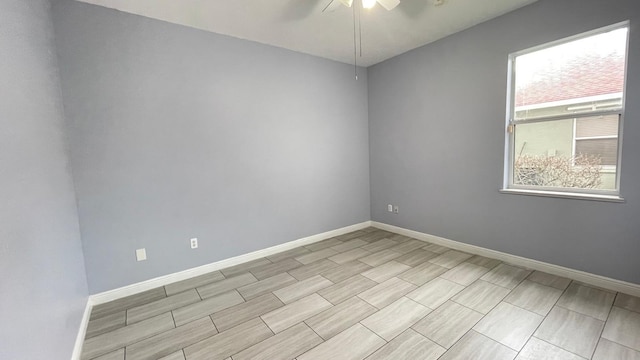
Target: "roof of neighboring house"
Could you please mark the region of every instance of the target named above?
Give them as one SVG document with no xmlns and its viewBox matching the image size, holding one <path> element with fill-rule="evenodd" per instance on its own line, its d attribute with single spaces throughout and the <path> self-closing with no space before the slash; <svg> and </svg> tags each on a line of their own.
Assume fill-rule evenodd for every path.
<svg viewBox="0 0 640 360">
<path fill-rule="evenodd" d="M 602 54 L 594 51 L 578 56 L 567 61 L 549 61 L 543 64 L 537 64 L 538 68 L 536 74 L 541 76 L 535 81 L 525 84 L 517 84 L 515 106 L 521 106 L 545 103 L 622 92 L 624 84 L 624 69 L 625 63 L 624 54 L 615 51 L 608 54 Z"/>
</svg>

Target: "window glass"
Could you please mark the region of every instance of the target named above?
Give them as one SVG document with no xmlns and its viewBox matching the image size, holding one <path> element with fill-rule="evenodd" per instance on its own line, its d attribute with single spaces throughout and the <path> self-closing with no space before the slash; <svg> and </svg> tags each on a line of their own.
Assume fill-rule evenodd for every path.
<svg viewBox="0 0 640 360">
<path fill-rule="evenodd" d="M 619 172 L 619 130 L 623 112 L 626 52 L 628 27 L 620 27 L 613 30 L 609 29 L 574 40 L 511 56 L 513 82 L 511 89 L 510 142 L 508 187 L 513 188 L 552 190 L 565 189 L 572 192 L 604 193 L 618 193 L 617 180 Z"/>
</svg>

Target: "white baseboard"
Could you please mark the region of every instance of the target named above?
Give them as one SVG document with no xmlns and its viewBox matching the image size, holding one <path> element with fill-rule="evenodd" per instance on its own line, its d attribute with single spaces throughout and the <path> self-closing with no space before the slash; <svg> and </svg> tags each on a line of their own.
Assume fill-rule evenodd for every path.
<svg viewBox="0 0 640 360">
<path fill-rule="evenodd" d="M 636 284 L 610 278 L 556 265 L 484 248 L 424 233 L 378 222 L 372 222 L 372 226 L 384 230 L 396 233 L 424 241 L 473 254 L 495 259 L 530 269 L 544 272 L 578 281 L 613 291 L 620 292 L 630 295 L 640 297 L 640 284 Z"/>
<path fill-rule="evenodd" d="M 84 312 L 74 346 L 72 355 L 71 360 L 80 360 L 82 352 L 82 348 L 85 337 L 88 324 L 90 317 L 91 312 L 93 305 L 91 298 L 88 298 L 87 301 Z"/>
<path fill-rule="evenodd" d="M 371 226 L 371 221 L 367 221 L 360 223 L 310 236 L 267 248 L 197 267 L 155 278 L 116 289 L 96 294 L 89 296 L 93 305 L 97 305 L 173 283 L 179 281 L 184 280 L 218 270 L 282 252 L 301 246 L 311 244 L 329 238 L 341 235 Z"/>
</svg>

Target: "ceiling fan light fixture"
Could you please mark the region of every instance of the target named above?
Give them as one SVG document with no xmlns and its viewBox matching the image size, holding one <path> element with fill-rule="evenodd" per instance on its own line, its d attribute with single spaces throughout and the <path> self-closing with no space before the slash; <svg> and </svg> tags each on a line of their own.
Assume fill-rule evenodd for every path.
<svg viewBox="0 0 640 360">
<path fill-rule="evenodd" d="M 368 9 L 370 9 L 374 7 L 377 1 L 378 0 L 362 0 L 362 4 L 363 8 Z"/>
<path fill-rule="evenodd" d="M 378 3 L 387 10 L 389 11 L 393 9 L 400 4 L 400 0 L 377 0 Z"/>
</svg>

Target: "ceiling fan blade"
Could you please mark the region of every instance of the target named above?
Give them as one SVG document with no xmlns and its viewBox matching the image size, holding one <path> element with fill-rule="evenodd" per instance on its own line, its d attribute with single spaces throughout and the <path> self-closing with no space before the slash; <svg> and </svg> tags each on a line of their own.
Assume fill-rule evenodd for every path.
<svg viewBox="0 0 640 360">
<path fill-rule="evenodd" d="M 393 9 L 400 4 L 400 1 L 398 0 L 377 0 L 378 3 L 388 11 Z"/>
<path fill-rule="evenodd" d="M 330 0 L 328 4 L 323 8 L 322 12 L 331 12 L 335 11 L 342 6 L 342 5 L 341 1 L 337 0 Z"/>
</svg>

